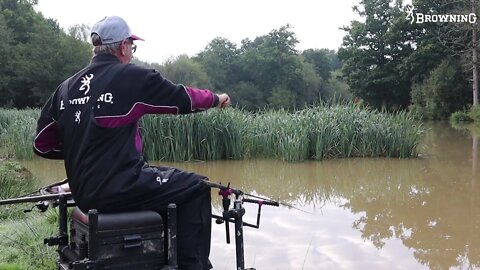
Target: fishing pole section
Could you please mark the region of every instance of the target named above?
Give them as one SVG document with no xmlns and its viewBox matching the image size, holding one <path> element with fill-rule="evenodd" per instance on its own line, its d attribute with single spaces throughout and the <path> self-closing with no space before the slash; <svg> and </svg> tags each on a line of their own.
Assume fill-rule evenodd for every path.
<svg viewBox="0 0 480 270">
<path fill-rule="evenodd" d="M 219 189 L 218 193 L 222 198 L 222 205 L 223 209 L 222 216 L 212 214 L 212 218 L 215 218 L 217 224 L 225 223 L 226 240 L 227 244 L 230 244 L 230 232 L 229 223 L 234 223 L 236 254 L 236 261 L 237 265 L 236 269 L 243 270 L 245 269 L 243 232 L 243 226 L 255 228 L 260 228 L 261 209 L 263 205 L 274 206 L 279 207 L 280 203 L 269 199 L 253 195 L 247 194 L 240 190 L 231 188 L 229 182 L 226 187 L 220 183 L 219 184 L 209 181 L 205 181 L 209 187 Z M 243 217 L 245 214 L 245 208 L 243 207 L 243 203 L 252 203 L 258 205 L 256 224 L 251 224 L 243 221 Z M 234 197 L 233 207 L 231 207 L 231 198 Z M 247 268 L 250 270 L 254 270 L 254 268 Z"/>
<path fill-rule="evenodd" d="M 62 191 L 59 187 L 64 184 L 68 183 L 68 178 L 42 187 L 35 191 L 16 198 L 0 200 L 0 206 L 4 205 L 24 203 L 36 203 L 31 209 L 23 210 L 30 213 L 36 206 L 43 213 L 50 207 L 58 207 L 59 213 L 58 235 L 44 239 L 44 243 L 50 246 L 58 246 L 58 268 L 67 270 L 102 269 L 106 267 L 110 269 L 124 269 L 131 261 L 121 261 L 123 257 L 130 253 L 118 252 L 118 245 L 123 245 L 122 250 L 141 250 L 145 245 L 143 237 L 144 232 L 134 227 L 125 230 L 125 221 L 136 220 L 136 222 L 126 222 L 138 224 L 139 220 L 152 227 L 149 234 L 158 233 L 159 237 L 153 240 L 158 250 L 157 255 L 162 257 L 163 262 L 147 260 L 143 263 L 132 265 L 132 269 L 151 269 L 162 264 L 162 270 L 177 269 L 176 216 L 176 208 L 175 204 L 170 204 L 167 210 L 167 225 L 159 214 L 153 211 L 144 211 L 104 214 L 92 209 L 85 213 L 78 208 L 73 200 L 71 192 Z M 253 268 L 245 268 L 243 236 L 243 226 L 259 229 L 262 205 L 277 206 L 285 205 L 273 200 L 245 193 L 241 190 L 230 187 L 230 183 L 225 186 L 220 183 L 205 181 L 206 185 L 219 190 L 218 194 L 222 197 L 223 216 L 211 214 L 217 224 L 225 224 L 226 236 L 226 242 L 230 244 L 230 223 L 234 223 L 235 237 L 237 270 L 256 270 Z M 244 202 L 258 205 L 256 224 L 252 224 L 242 221 L 246 211 L 243 206 Z M 163 252 L 164 241 L 168 241 L 166 258 L 162 256 Z M 115 228 L 109 232 L 101 231 L 102 227 Z M 76 207 L 69 218 L 68 207 Z M 168 231 L 165 238 L 161 234 L 165 226 Z M 119 243 L 111 241 L 118 238 L 122 239 Z M 70 231 L 67 227 L 70 220 Z M 111 244 L 101 244 L 107 241 Z M 139 259 L 146 259 L 139 255 Z M 127 231 L 125 234 L 120 231 Z"/>
<path fill-rule="evenodd" d="M 6 205 L 33 202 L 37 203 L 30 209 L 23 210 L 25 213 L 30 212 L 35 208 L 39 209 L 41 212 L 45 212 L 49 207 L 49 206 L 56 207 L 59 205 L 59 200 L 60 196 L 67 198 L 67 206 L 75 206 L 74 201 L 69 199 L 73 198 L 71 192 L 62 192 L 60 193 L 52 191 L 54 187 L 58 187 L 69 182 L 66 178 L 62 180 L 42 187 L 37 190 L 23 195 L 19 197 L 15 198 L 0 200 L 0 205 Z"/>
</svg>

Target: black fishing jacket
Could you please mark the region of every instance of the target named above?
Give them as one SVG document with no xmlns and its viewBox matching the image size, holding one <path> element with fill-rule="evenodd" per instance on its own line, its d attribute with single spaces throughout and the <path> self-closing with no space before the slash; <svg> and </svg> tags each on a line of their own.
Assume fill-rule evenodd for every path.
<svg viewBox="0 0 480 270">
<path fill-rule="evenodd" d="M 151 169 L 142 157 L 142 144 L 137 121 L 145 114 L 184 114 L 206 109 L 216 106 L 219 97 L 208 90 L 201 90 L 174 84 L 162 77 L 158 72 L 131 64 L 121 64 L 114 55 L 102 54 L 94 57 L 89 65 L 62 83 L 45 104 L 40 116 L 34 141 L 34 152 L 42 157 L 54 159 L 64 159 L 66 172 L 73 196 L 78 206 L 85 210 L 92 208 L 106 208 L 119 203 L 126 204 L 143 196 L 148 196 L 148 187 L 145 183 L 154 177 Z"/>
</svg>

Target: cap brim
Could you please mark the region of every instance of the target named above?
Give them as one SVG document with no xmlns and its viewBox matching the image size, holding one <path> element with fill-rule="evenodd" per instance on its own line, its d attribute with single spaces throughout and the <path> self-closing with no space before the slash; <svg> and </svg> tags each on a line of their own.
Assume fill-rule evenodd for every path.
<svg viewBox="0 0 480 270">
<path fill-rule="evenodd" d="M 139 37 L 135 35 L 131 35 L 130 38 L 133 40 L 137 40 L 146 41 L 144 39 Z"/>
</svg>

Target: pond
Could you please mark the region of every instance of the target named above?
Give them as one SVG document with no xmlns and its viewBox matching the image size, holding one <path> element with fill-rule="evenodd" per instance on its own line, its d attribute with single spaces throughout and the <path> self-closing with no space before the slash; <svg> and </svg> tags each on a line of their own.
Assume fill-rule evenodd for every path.
<svg viewBox="0 0 480 270">
<path fill-rule="evenodd" d="M 269 160 L 170 163 L 150 162 L 154 164 L 169 165 L 208 176 L 213 181 L 227 183 L 248 193 L 271 198 L 295 207 L 275 207 L 263 206 L 260 229 L 244 227 L 245 257 L 245 266 L 261 269 L 468 269 L 480 267 L 480 169 L 478 147 L 479 136 L 452 128 L 448 123 L 427 124 L 427 131 L 420 149 L 421 157 L 414 159 L 363 158 L 291 163 Z M 215 269 L 235 269 L 235 248 L 233 235 L 230 244 L 226 245 L 224 225 L 217 225 L 213 221 L 211 260 Z M 65 176 L 62 162 L 36 159 L 22 163 L 44 183 L 61 180 Z M 243 221 L 255 223 L 257 206 L 245 204 L 247 211 Z M 215 214 L 221 215 L 221 201 L 216 191 L 212 191 L 214 210 Z"/>
</svg>

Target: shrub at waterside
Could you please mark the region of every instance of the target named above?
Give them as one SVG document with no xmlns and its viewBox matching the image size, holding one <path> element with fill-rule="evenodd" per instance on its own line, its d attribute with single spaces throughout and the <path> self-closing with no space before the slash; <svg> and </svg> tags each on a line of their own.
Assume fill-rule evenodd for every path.
<svg viewBox="0 0 480 270">
<path fill-rule="evenodd" d="M 468 114 L 471 119 L 477 123 L 480 123 L 480 105 L 476 105 L 471 108 Z"/>
<path fill-rule="evenodd" d="M 417 147 L 421 139 L 422 129 L 420 124 L 416 122 L 410 114 L 401 112 L 393 114 L 383 113 L 354 105 L 324 105 L 293 112 L 282 110 L 269 110 L 253 113 L 238 109 L 212 110 L 202 113 L 178 116 L 150 115 L 143 118 L 141 124 L 146 157 L 150 160 L 174 161 L 261 158 L 273 158 L 288 161 L 318 160 L 334 158 L 359 157 L 396 157 L 405 158 L 418 156 Z M 8 155 L 13 155 L 20 159 L 32 159 L 31 146 L 38 110 L 19 111 L 15 110 L 0 110 L 0 148 L 4 148 Z"/>
</svg>

